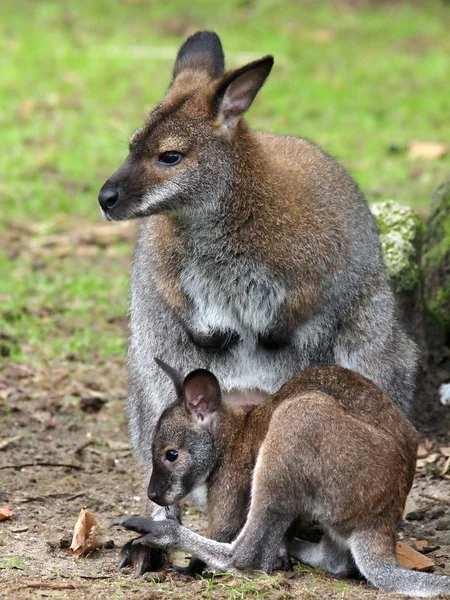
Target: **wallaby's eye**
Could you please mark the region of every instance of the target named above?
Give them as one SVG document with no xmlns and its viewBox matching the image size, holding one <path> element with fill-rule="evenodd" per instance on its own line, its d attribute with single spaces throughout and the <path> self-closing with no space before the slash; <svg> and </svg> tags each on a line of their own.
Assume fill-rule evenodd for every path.
<svg viewBox="0 0 450 600">
<path fill-rule="evenodd" d="M 164 165 L 171 166 L 172 166 L 180 162 L 183 157 L 181 153 L 173 151 L 168 151 L 161 154 L 160 154 L 158 158 L 158 162 Z"/>
<path fill-rule="evenodd" d="M 173 462 L 177 460 L 178 456 L 178 451 L 174 449 L 171 449 L 167 450 L 165 455 L 166 459 L 170 462 Z"/>
</svg>

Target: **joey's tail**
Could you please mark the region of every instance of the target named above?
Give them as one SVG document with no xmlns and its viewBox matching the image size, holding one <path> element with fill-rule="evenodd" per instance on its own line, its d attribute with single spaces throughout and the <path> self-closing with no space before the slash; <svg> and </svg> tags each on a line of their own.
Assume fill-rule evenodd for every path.
<svg viewBox="0 0 450 600">
<path fill-rule="evenodd" d="M 430 597 L 441 596 L 445 598 L 450 598 L 450 577 L 430 574 L 407 569 L 399 565 L 396 559 L 393 540 L 390 535 L 382 534 L 378 531 L 367 531 L 363 533 L 353 534 L 349 541 L 350 549 L 356 564 L 362 575 L 372 584 L 382 590 L 419 597 Z"/>
</svg>

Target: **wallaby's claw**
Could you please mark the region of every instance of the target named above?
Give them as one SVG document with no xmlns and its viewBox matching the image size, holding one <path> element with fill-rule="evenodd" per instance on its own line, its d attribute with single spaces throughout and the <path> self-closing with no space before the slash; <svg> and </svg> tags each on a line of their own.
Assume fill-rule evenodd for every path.
<svg viewBox="0 0 450 600">
<path fill-rule="evenodd" d="M 143 534 L 150 533 L 152 529 L 153 520 L 149 518 L 137 516 L 133 516 L 129 517 L 123 517 L 116 520 L 111 525 L 116 525 L 124 527 L 126 529 L 139 533 Z"/>
<path fill-rule="evenodd" d="M 121 558 L 118 565 L 119 569 L 129 566 L 133 567 L 135 571 L 135 576 L 140 577 L 145 573 L 151 571 L 157 571 L 162 569 L 168 557 L 164 551 L 138 543 L 141 538 L 137 538 L 126 543 L 121 550 Z"/>
</svg>

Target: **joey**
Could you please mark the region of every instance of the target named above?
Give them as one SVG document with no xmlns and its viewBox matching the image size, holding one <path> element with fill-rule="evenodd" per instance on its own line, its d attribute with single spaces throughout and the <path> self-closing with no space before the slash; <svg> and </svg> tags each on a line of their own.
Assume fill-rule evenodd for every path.
<svg viewBox="0 0 450 600">
<path fill-rule="evenodd" d="M 163 506 L 178 501 L 201 485 L 207 485 L 208 531 L 205 537 L 191 531 L 176 521 L 157 522 L 141 517 L 129 517 L 119 524 L 142 535 L 137 541 L 152 548 L 177 549 L 192 553 L 198 569 L 199 560 L 220 571 L 262 570 L 270 573 L 278 564 L 284 550 L 300 561 L 342 577 L 356 567 L 369 582 L 383 590 L 420 597 L 450 596 L 450 577 L 412 571 L 399 565 L 395 553 L 396 532 L 414 476 L 417 447 L 417 434 L 404 415 L 373 382 L 359 374 L 340 367 L 310 368 L 290 380 L 278 391 L 250 412 L 234 411 L 223 402 L 218 381 L 212 373 L 203 369 L 192 371 L 184 380 L 180 391 L 181 376 L 177 375 L 177 399 L 163 414 L 157 423 L 153 444 L 153 470 L 148 494 Z M 325 534 L 319 544 L 288 536 L 291 525 L 302 516 L 312 517 L 322 525 Z M 168 374 L 174 373 L 159 361 Z"/>
</svg>

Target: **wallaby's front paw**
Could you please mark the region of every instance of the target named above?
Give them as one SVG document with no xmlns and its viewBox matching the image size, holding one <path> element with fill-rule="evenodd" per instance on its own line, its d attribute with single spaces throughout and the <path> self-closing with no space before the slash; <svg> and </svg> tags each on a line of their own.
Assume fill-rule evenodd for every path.
<svg viewBox="0 0 450 600">
<path fill-rule="evenodd" d="M 161 570 L 167 561 L 167 554 L 162 550 L 158 548 L 154 548 L 137 543 L 133 543 L 137 540 L 131 540 L 124 545 L 121 551 L 121 558 L 117 568 L 121 569 L 128 566 L 133 567 L 136 576 L 141 577 L 144 573 Z"/>
<path fill-rule="evenodd" d="M 137 516 L 133 516 L 124 519 L 120 519 L 114 522 L 115 525 L 120 525 L 125 528 L 136 532 L 142 534 L 142 537 L 137 538 L 131 543 L 134 545 L 153 546 L 162 549 L 167 549 L 176 547 L 178 542 L 178 535 L 180 526 L 178 522 L 172 519 L 157 520 L 153 520 L 149 518 Z"/>
<path fill-rule="evenodd" d="M 177 548 L 179 536 L 178 537 L 179 527 L 179 523 L 173 520 L 167 519 L 165 520 L 157 521 L 153 521 L 151 527 L 151 531 L 149 531 L 143 535 L 132 543 L 155 547 L 165 550 L 173 548 Z"/>
<path fill-rule="evenodd" d="M 186 328 L 189 337 L 196 346 L 201 348 L 220 351 L 224 350 L 240 341 L 240 337 L 238 333 L 230 330 L 224 331 L 216 330 L 212 330 L 208 332 L 200 332 L 191 330 Z"/>
</svg>

